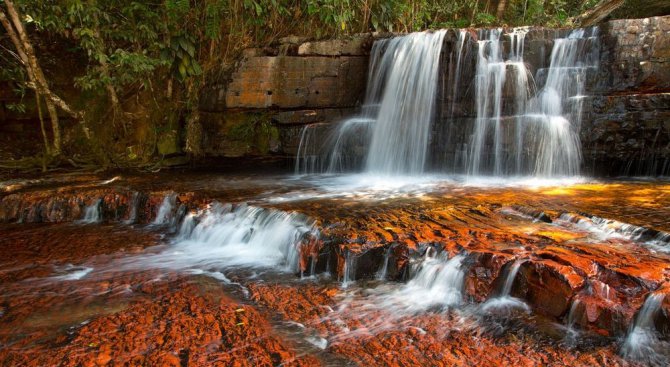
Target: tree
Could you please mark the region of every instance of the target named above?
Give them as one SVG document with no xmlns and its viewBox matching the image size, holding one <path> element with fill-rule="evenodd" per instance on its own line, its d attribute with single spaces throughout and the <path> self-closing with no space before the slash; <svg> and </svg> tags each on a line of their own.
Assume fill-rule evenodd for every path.
<svg viewBox="0 0 670 367">
<path fill-rule="evenodd" d="M 34 49 L 25 29 L 19 13 L 11 0 L 3 0 L 7 12 L 0 6 L 0 21 L 5 29 L 13 44 L 29 79 L 27 86 L 35 91 L 38 108 L 41 116 L 41 99 L 44 98 L 51 122 L 53 138 L 53 142 L 50 148 L 47 143 L 46 149 L 47 153 L 57 156 L 62 153 L 62 146 L 61 129 L 59 120 L 57 107 L 61 109 L 83 124 L 84 118 L 82 113 L 73 109 L 61 98 L 51 90 L 35 54 Z M 84 125 L 84 130 L 88 137 L 88 131 Z"/>
<path fill-rule="evenodd" d="M 594 25 L 602 21 L 614 11 L 620 7 L 624 4 L 625 0 L 601 0 L 600 2 L 580 15 L 575 18 L 575 23 L 585 27 Z"/>
</svg>

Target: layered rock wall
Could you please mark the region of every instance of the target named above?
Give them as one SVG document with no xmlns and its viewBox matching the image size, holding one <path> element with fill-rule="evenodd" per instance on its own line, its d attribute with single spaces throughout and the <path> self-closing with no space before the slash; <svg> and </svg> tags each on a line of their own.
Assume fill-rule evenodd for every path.
<svg viewBox="0 0 670 367">
<path fill-rule="evenodd" d="M 670 16 L 643 19 L 617 20 L 606 23 L 601 27 L 601 61 L 598 75 L 587 103 L 582 126 L 581 137 L 584 154 L 584 166 L 588 172 L 612 174 L 639 175 L 670 174 Z"/>
<path fill-rule="evenodd" d="M 307 124 L 334 123 L 356 113 L 362 102 L 367 80 L 368 55 L 375 35 L 361 35 L 350 39 L 309 42 L 294 37 L 283 39 L 276 47 L 246 50 L 242 59 L 226 81 L 207 87 L 202 98 L 203 151 L 210 156 L 235 156 L 270 153 L 290 157 L 296 153 L 302 127 Z M 590 175 L 670 175 L 670 16 L 643 19 L 611 21 L 600 25 L 596 40 L 586 48 L 598 48 L 599 66 L 588 70 L 579 134 L 582 146 L 583 162 L 582 173 Z M 476 71 L 479 31 L 470 29 L 458 67 L 454 55 L 458 45 L 458 30 L 450 30 L 445 38 L 442 56 L 437 108 L 431 141 L 431 166 L 444 171 L 454 172 L 463 171 L 476 113 L 474 80 Z M 566 37 L 571 30 L 532 28 L 525 34 L 523 60 L 537 87 L 541 87 L 551 60 L 551 54 L 555 39 Z M 513 85 L 509 82 L 504 87 L 503 98 L 504 106 L 513 106 Z M 504 56 L 508 54 L 511 46 L 510 30 L 504 30 L 505 35 L 501 37 Z M 515 112 L 505 107 L 502 122 L 512 124 Z M 515 144 L 511 138 L 506 144 Z"/>
<path fill-rule="evenodd" d="M 670 16 L 643 19 L 617 20 L 601 24 L 597 34 L 597 41 L 585 46 L 599 48 L 597 68 L 587 70 L 585 95 L 582 100 L 582 112 L 579 130 L 583 156 L 582 172 L 588 175 L 670 175 L 670 85 Z M 475 79 L 479 33 L 472 29 L 464 46 L 458 75 L 456 74 L 457 62 L 454 52 L 458 46 L 458 34 L 453 30 L 445 39 L 436 120 L 433 133 L 432 148 L 433 166 L 441 170 L 463 171 L 476 115 Z M 555 39 L 567 37 L 569 30 L 531 28 L 525 36 L 523 60 L 530 74 L 534 76 L 536 89 L 542 87 L 550 61 Z M 503 94 L 502 125 L 512 126 L 515 122 L 513 78 L 509 74 L 515 70 L 508 68 Z M 508 54 L 511 46 L 510 30 L 504 30 L 501 38 L 504 56 Z M 504 145 L 516 144 L 511 133 Z"/>
<path fill-rule="evenodd" d="M 337 121 L 352 114 L 361 103 L 366 84 L 368 56 L 372 41 L 371 35 L 361 35 L 349 39 L 309 42 L 293 37 L 285 38 L 275 47 L 264 49 L 248 49 L 228 79 L 223 83 L 209 86 L 203 94 L 201 106 L 204 135 L 203 147 L 206 154 L 216 156 L 234 156 L 272 152 L 292 156 L 296 153 L 301 129 L 305 124 Z M 269 131 L 267 144 L 246 140 L 236 132 L 250 130 L 257 134 L 259 126 Z"/>
</svg>

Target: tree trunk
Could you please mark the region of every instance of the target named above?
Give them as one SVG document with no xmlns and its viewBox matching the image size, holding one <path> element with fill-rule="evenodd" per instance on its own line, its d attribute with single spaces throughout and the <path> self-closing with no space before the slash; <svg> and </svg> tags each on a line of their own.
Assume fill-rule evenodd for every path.
<svg viewBox="0 0 670 367">
<path fill-rule="evenodd" d="M 615 10 L 624 4 L 625 0 L 602 0 L 597 4 L 593 8 L 588 10 L 580 15 L 574 18 L 574 22 L 582 27 L 586 27 L 594 25 L 599 23 Z"/>
<path fill-rule="evenodd" d="M 502 20 L 503 17 L 506 9 L 507 4 L 507 0 L 499 0 L 497 8 L 496 16 L 499 21 Z"/>
<path fill-rule="evenodd" d="M 20 17 L 14 6 L 12 0 L 4 0 L 9 18 L 0 7 L 0 22 L 4 26 L 25 66 L 30 82 L 28 86 L 33 89 L 39 94 L 44 96 L 52 123 L 52 129 L 54 134 L 53 153 L 57 155 L 61 154 L 61 141 L 60 126 L 56 107 L 60 108 L 67 113 L 80 122 L 87 137 L 90 138 L 90 134 L 86 126 L 82 113 L 74 110 L 63 100 L 57 95 L 51 91 L 37 59 Z"/>
<path fill-rule="evenodd" d="M 111 82 L 111 76 L 108 64 L 106 59 L 107 55 L 105 51 L 103 41 L 99 31 L 99 20 L 96 12 L 94 14 L 94 19 L 95 23 L 94 34 L 98 50 L 97 51 L 105 57 L 100 57 L 98 61 L 100 65 L 100 69 L 101 73 L 108 82 L 105 85 L 112 108 L 113 117 L 113 121 L 115 124 L 122 112 L 118 96 L 113 84 Z M 125 133 L 127 133 L 125 122 L 121 121 Z"/>
<path fill-rule="evenodd" d="M 46 155 L 50 156 L 52 155 L 48 137 L 45 126 L 44 121 L 42 108 L 41 101 L 41 95 L 35 90 L 35 96 L 38 115 L 40 122 L 40 127 L 44 142 Z"/>
</svg>

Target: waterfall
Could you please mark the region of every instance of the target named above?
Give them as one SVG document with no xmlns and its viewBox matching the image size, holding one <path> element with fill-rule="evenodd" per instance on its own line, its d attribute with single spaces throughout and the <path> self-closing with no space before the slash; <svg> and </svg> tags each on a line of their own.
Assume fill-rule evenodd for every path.
<svg viewBox="0 0 670 367">
<path fill-rule="evenodd" d="M 493 310 L 516 308 L 519 308 L 528 311 L 530 310 L 526 303 L 519 299 L 511 296 L 512 287 L 522 264 L 527 260 L 525 259 L 516 259 L 509 268 L 506 273 L 502 289 L 500 291 L 499 295 L 486 301 L 482 306 L 482 309 L 487 312 Z"/>
<path fill-rule="evenodd" d="M 238 267 L 270 269 L 297 273 L 299 269 L 300 246 L 305 239 L 320 236 L 314 222 L 302 214 L 252 206 L 244 204 L 236 205 L 213 203 L 205 210 L 190 213 L 185 216 L 172 243 L 162 252 L 128 259 L 124 267 L 135 268 L 162 268 L 220 275 L 221 270 Z"/>
<path fill-rule="evenodd" d="M 517 259 L 512 265 L 508 271 L 507 276 L 505 280 L 504 285 L 500 294 L 501 297 L 509 297 L 515 280 L 521 265 L 522 265 L 525 260 L 523 259 Z"/>
<path fill-rule="evenodd" d="M 140 195 L 139 192 L 134 192 L 130 201 L 130 207 L 128 219 L 123 223 L 128 224 L 133 224 L 137 221 L 138 213 L 139 199 Z"/>
<path fill-rule="evenodd" d="M 152 224 L 159 225 L 170 224 L 174 217 L 174 213 L 176 204 L 176 200 L 177 196 L 176 193 L 170 193 L 164 197 L 162 203 L 159 208 L 157 215 Z"/>
<path fill-rule="evenodd" d="M 465 264 L 466 256 L 458 254 L 449 259 L 446 252 L 433 257 L 429 257 L 422 261 L 416 274 L 405 284 L 399 288 L 389 292 L 382 288 L 379 294 L 375 294 L 372 303 L 381 309 L 390 310 L 396 315 L 411 314 L 435 308 L 441 309 L 460 305 L 463 301 L 463 291 L 466 268 Z"/>
<path fill-rule="evenodd" d="M 523 115 L 525 111 L 532 81 L 523 59 L 523 46 L 527 28 L 517 28 L 510 34 L 511 46 L 507 61 L 504 60 L 501 38 L 502 29 L 497 29 L 481 32 L 478 47 L 477 65 L 475 78 L 476 106 L 477 117 L 475 123 L 471 143 L 470 159 L 468 165 L 469 174 L 479 174 L 489 171 L 495 175 L 499 176 L 512 173 L 512 169 L 520 171 L 523 144 L 522 131 Z M 513 92 L 514 111 L 516 126 L 507 127 L 511 121 L 503 121 L 503 102 L 506 83 L 511 84 Z M 513 159 L 506 157 L 503 150 L 503 143 L 507 140 L 506 135 L 511 130 L 515 131 L 515 146 L 511 147 L 513 151 L 510 155 Z M 492 163 L 488 160 L 492 155 Z"/>
<path fill-rule="evenodd" d="M 467 167 L 467 172 L 472 175 L 491 174 L 496 176 L 532 174 L 538 176 L 573 176 L 578 174 L 581 161 L 581 151 L 578 133 L 580 124 L 587 72 L 596 69 L 598 49 L 596 39 L 597 29 L 576 29 L 565 38 L 555 38 L 548 69 L 540 68 L 534 78 L 524 62 L 524 41 L 528 28 L 518 28 L 506 35 L 499 29 L 480 32 L 475 80 L 476 119 L 472 131 Z M 511 37 L 508 56 L 503 55 L 503 36 Z M 536 94 L 536 80 L 542 86 Z"/>
<path fill-rule="evenodd" d="M 414 33 L 404 36 L 374 41 L 371 52 L 365 100 L 359 115 L 340 123 L 334 128 L 310 125 L 304 128 L 296 160 L 296 173 L 333 173 L 362 169 L 369 173 L 386 175 L 403 174 L 416 175 L 424 172 L 427 164 L 440 160 L 454 172 L 463 171 L 470 175 L 563 177 L 579 175 L 581 161 L 579 133 L 587 79 L 597 68 L 599 55 L 598 28 L 573 30 L 565 36 L 554 39 L 548 63 L 530 67 L 525 58 L 528 28 L 523 27 L 507 33 L 501 29 L 481 30 L 477 36 L 464 30 L 457 31 L 448 55 L 449 69 L 445 76 L 440 74 L 442 48 L 447 31 Z M 448 102 L 440 107 L 439 121 L 447 120 L 449 128 L 436 127 L 440 132 L 431 139 L 438 95 L 438 79 L 444 77 L 444 99 Z M 473 81 L 469 88 L 460 84 L 471 77 Z M 474 70 L 468 66 L 471 59 L 476 63 Z M 430 156 L 432 151 L 440 151 L 440 156 Z M 533 54 L 542 53 L 542 49 L 534 49 Z M 470 107 L 476 118 L 470 119 Z M 332 130 L 328 135 L 323 129 Z"/>
<path fill-rule="evenodd" d="M 393 252 L 393 246 L 389 246 L 386 250 L 381 268 L 377 271 L 376 275 L 376 279 L 379 280 L 385 280 L 387 275 L 388 269 L 388 264 L 390 259 Z"/>
<path fill-rule="evenodd" d="M 101 211 L 102 199 L 97 199 L 92 203 L 84 209 L 84 215 L 82 219 L 78 221 L 79 223 L 90 224 L 94 223 L 98 223 L 102 221 L 102 215 Z"/>
<path fill-rule="evenodd" d="M 316 139 L 310 125 L 303 129 L 296 159 L 296 173 L 333 173 L 363 168 L 359 157 L 365 157 L 364 167 L 367 172 L 386 174 L 417 174 L 423 172 L 427 157 L 430 129 L 433 120 L 441 50 L 446 30 L 434 32 L 421 32 L 393 38 L 374 41 L 371 53 L 365 99 L 360 116 L 343 121 L 327 139 Z M 360 150 L 361 145 L 370 147 Z"/>
<path fill-rule="evenodd" d="M 585 311 L 585 307 L 582 306 L 582 302 L 578 299 L 574 298 L 572 302 L 569 310 L 567 319 L 566 332 L 564 340 L 568 346 L 574 347 L 578 341 L 579 331 L 576 327 L 581 318 L 584 316 Z"/>
<path fill-rule="evenodd" d="M 342 288 L 347 289 L 351 283 L 355 282 L 356 272 L 356 256 L 350 251 L 345 251 L 345 260 L 343 270 L 343 275 Z"/>
<path fill-rule="evenodd" d="M 572 331 L 577 323 L 579 317 L 583 316 L 583 312 L 584 311 L 580 310 L 581 301 L 578 299 L 574 299 L 572 302 L 568 315 L 567 324 L 568 328 Z"/>
<path fill-rule="evenodd" d="M 660 292 L 656 292 L 648 295 L 642 307 L 635 317 L 635 321 L 631 326 L 626 337 L 621 350 L 622 355 L 633 360 L 646 361 L 654 365 L 665 365 L 669 362 L 668 357 L 668 343 L 660 340 L 660 334 L 656 329 L 654 323 L 654 319 L 660 310 L 666 294 Z"/>
<path fill-rule="evenodd" d="M 374 126 L 366 166 L 368 172 L 387 174 L 418 174 L 423 172 L 426 161 L 431 125 L 434 113 L 435 97 L 441 49 L 446 31 L 442 30 L 434 33 L 423 32 L 381 41 L 388 44 L 382 58 L 382 64 L 388 64 L 389 68 L 387 76 L 379 110 Z"/>
</svg>

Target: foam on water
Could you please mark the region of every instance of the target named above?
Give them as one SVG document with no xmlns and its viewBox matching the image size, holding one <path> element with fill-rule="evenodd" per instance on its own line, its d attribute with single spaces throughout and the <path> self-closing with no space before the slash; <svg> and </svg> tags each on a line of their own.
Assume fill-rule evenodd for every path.
<svg viewBox="0 0 670 367">
<path fill-rule="evenodd" d="M 308 236 L 318 237 L 318 232 L 312 220 L 301 214 L 257 207 L 244 204 L 235 206 L 212 203 L 208 209 L 197 213 L 191 213 L 186 216 L 173 242 L 158 253 L 148 254 L 126 259 L 122 267 L 139 269 L 156 268 L 191 271 L 198 269 L 207 272 L 220 272 L 234 267 L 255 268 L 292 272 L 297 272 L 301 242 Z"/>
<path fill-rule="evenodd" d="M 645 246 L 653 251 L 670 253 L 670 234 L 666 232 L 650 230 L 646 228 L 610 219 L 593 216 L 582 216 L 569 213 L 562 213 L 559 219 L 570 224 L 595 236 L 597 240 L 604 241 L 614 239 L 619 239 L 636 242 Z"/>
<path fill-rule="evenodd" d="M 624 357 L 638 361 L 642 361 L 654 366 L 667 366 L 670 361 L 669 343 L 660 339 L 660 334 L 656 329 L 654 322 L 654 318 L 659 311 L 666 294 L 658 292 L 648 295 L 642 307 L 636 316 L 634 322 L 631 326 L 622 346 L 621 353 Z"/>
<path fill-rule="evenodd" d="M 81 279 L 93 271 L 92 267 L 81 266 L 77 266 L 70 264 L 66 265 L 55 269 L 59 275 L 53 276 L 49 278 L 50 280 L 61 281 L 72 281 Z"/>
</svg>

